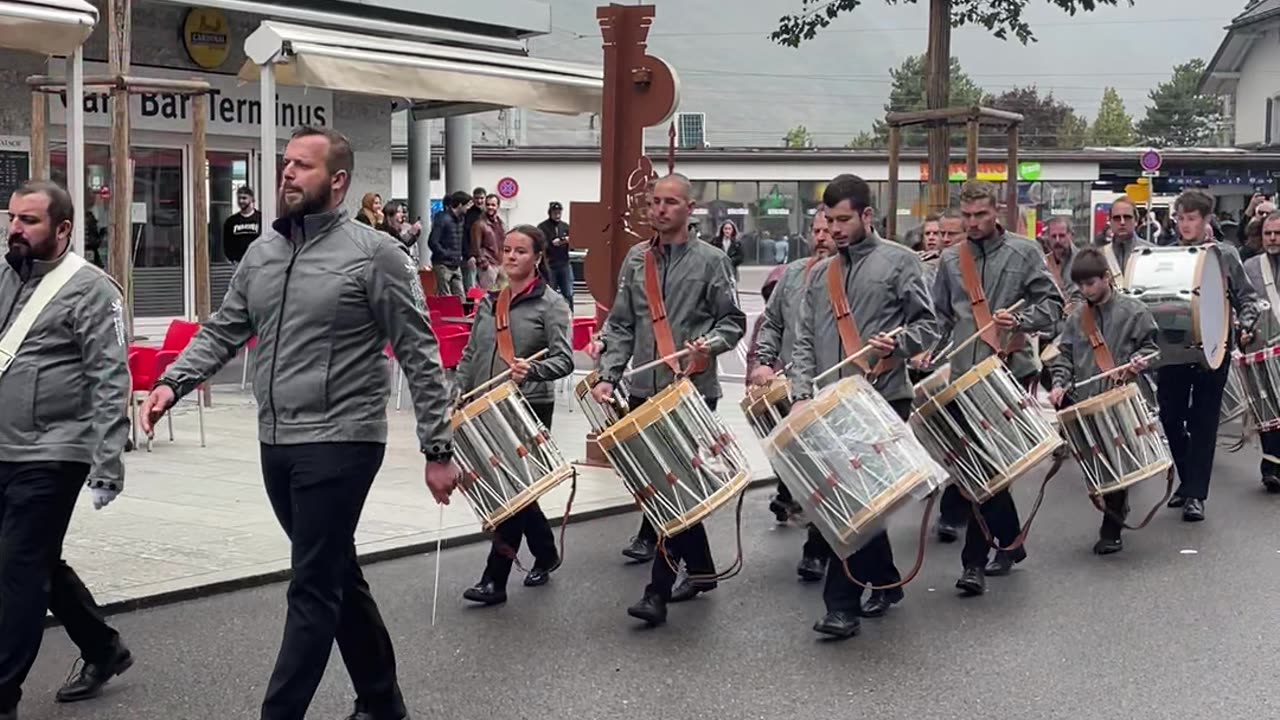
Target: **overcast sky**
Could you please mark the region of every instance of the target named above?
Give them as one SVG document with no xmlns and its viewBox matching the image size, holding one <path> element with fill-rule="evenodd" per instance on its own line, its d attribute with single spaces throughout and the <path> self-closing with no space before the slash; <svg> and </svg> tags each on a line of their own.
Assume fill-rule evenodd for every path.
<svg viewBox="0 0 1280 720">
<path fill-rule="evenodd" d="M 649 50 L 674 65 L 681 77 L 683 89 L 681 110 L 708 113 L 708 137 L 715 145 L 776 145 L 787 129 L 803 122 L 823 145 L 840 145 L 881 116 L 889 88 L 888 70 L 909 55 L 923 53 L 926 44 L 927 0 L 918 5 L 887 6 L 883 0 L 866 0 L 861 8 L 843 16 L 815 39 L 794 50 L 776 45 L 767 38 L 781 15 L 801 8 L 801 0 L 649 0 L 657 9 Z M 969 75 L 990 92 L 1033 84 L 1067 102 L 1092 121 L 1106 85 L 1119 89 L 1134 120 L 1141 118 L 1148 91 L 1169 76 L 1173 66 L 1194 57 L 1210 58 L 1224 36 L 1224 25 L 1244 8 L 1245 0 L 1136 0 L 1133 7 L 1105 8 L 1071 17 L 1044 0 L 1030 0 L 1028 18 L 1039 41 L 1025 46 L 1014 40 L 1000 42 L 980 27 L 956 30 L 952 49 Z M 554 33 L 530 43 L 535 55 L 600 63 L 601 48 L 593 9 L 603 0 L 552 0 Z"/>
</svg>

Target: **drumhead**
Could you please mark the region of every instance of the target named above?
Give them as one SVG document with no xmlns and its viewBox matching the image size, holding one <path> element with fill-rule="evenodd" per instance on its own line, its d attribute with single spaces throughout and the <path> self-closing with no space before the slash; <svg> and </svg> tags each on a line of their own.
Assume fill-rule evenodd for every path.
<svg viewBox="0 0 1280 720">
<path fill-rule="evenodd" d="M 1196 287 L 1198 291 L 1193 303 L 1193 324 L 1197 328 L 1206 364 L 1213 369 L 1220 367 L 1226 356 L 1230 314 L 1225 273 L 1219 252 L 1213 245 L 1204 245 L 1198 254 Z"/>
</svg>

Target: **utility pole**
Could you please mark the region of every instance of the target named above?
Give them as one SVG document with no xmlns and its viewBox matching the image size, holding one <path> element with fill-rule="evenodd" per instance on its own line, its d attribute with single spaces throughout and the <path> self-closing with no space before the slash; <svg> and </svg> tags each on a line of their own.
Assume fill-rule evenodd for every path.
<svg viewBox="0 0 1280 720">
<path fill-rule="evenodd" d="M 940 110 L 949 107 L 950 78 L 951 0 L 931 0 L 927 55 L 926 110 Z M 946 209 L 949 203 L 949 168 L 950 154 L 948 125 L 944 122 L 936 121 L 928 126 L 928 203 L 931 212 L 940 212 Z M 889 213 L 896 213 L 898 208 L 889 208 Z"/>
</svg>

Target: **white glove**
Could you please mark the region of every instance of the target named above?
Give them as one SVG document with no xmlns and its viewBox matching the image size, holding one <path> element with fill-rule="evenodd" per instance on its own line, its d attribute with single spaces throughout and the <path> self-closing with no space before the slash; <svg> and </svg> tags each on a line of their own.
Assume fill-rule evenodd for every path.
<svg viewBox="0 0 1280 720">
<path fill-rule="evenodd" d="M 119 492 L 117 491 L 104 488 L 92 488 L 91 493 L 93 501 L 94 510 L 101 510 L 112 502 L 118 496 Z"/>
</svg>

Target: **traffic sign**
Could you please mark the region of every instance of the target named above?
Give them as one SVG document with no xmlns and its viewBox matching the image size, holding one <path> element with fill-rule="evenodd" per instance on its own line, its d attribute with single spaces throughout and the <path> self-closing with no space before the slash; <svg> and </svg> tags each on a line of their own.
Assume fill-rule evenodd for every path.
<svg viewBox="0 0 1280 720">
<path fill-rule="evenodd" d="M 511 177 L 503 177 L 497 182 L 496 191 L 499 196 L 504 199 L 511 199 L 517 196 L 519 190 L 519 186 L 516 180 Z"/>
<path fill-rule="evenodd" d="M 1125 186 L 1125 193 L 1127 197 L 1135 203 L 1144 204 L 1149 200 L 1151 188 L 1149 184 L 1143 183 L 1132 183 Z"/>
<path fill-rule="evenodd" d="M 1149 149 L 1141 155 L 1140 162 L 1142 170 L 1153 173 L 1159 170 L 1162 165 L 1162 157 L 1158 150 L 1153 149 Z"/>
</svg>

